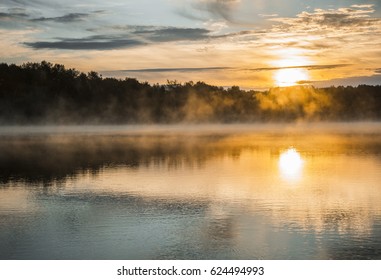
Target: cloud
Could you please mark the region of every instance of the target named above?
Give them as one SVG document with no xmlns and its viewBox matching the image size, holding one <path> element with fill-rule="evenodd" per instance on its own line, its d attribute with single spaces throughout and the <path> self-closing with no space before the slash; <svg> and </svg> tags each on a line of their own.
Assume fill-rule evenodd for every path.
<svg viewBox="0 0 381 280">
<path fill-rule="evenodd" d="M 29 17 L 28 16 L 26 13 L 19 11 L 11 11 L 9 12 L 0 12 L 0 21 L 7 20 L 12 20 L 17 19 Z"/>
<path fill-rule="evenodd" d="M 26 11 L 26 9 L 25 8 L 15 7 L 11 7 L 7 9 L 9 10 L 8 11 L 12 13 L 25 13 Z"/>
<path fill-rule="evenodd" d="M 309 9 L 289 17 L 279 17 L 274 13 L 287 14 L 293 12 L 270 9 L 253 9 L 250 19 L 248 10 L 242 8 L 255 7 L 252 3 L 240 1 L 194 0 L 185 0 L 177 3 L 182 6 L 177 13 L 182 13 L 202 22 L 192 23 L 177 18 L 151 17 L 140 18 L 138 14 L 133 5 L 127 7 L 104 5 L 95 4 L 78 7 L 74 6 L 55 9 L 37 9 L 28 4 L 22 9 L 2 7 L 0 17 L 0 25 L 11 27 L 3 32 L 3 50 L 9 50 L 4 59 L 39 60 L 42 54 L 46 60 L 51 55 L 51 60 L 72 64 L 87 71 L 90 67 L 96 70 L 133 68 L 134 75 L 150 81 L 158 81 L 159 76 L 164 82 L 168 75 L 188 80 L 191 72 L 192 79 L 206 80 L 218 84 L 230 84 L 238 83 L 243 86 L 267 87 L 273 85 L 275 71 L 286 68 L 303 68 L 309 75 L 302 79 L 314 81 L 325 80 L 354 76 L 380 75 L 380 42 L 381 22 L 378 7 L 371 5 L 357 5 L 334 9 Z M 16 27 L 18 31 L 30 30 L 34 31 L 24 36 L 13 37 L 11 45 L 9 35 Z M 107 15 L 97 20 L 95 11 L 101 9 L 107 10 Z M 244 25 L 237 22 L 246 20 L 256 22 L 261 25 Z M 98 52 L 85 52 L 89 50 L 116 50 L 111 52 L 103 52 L 101 57 Z M 169 25 L 137 25 L 158 22 Z M 201 66 L 230 66 L 214 68 L 216 67 L 197 68 Z M 51 53 L 35 50 L 58 50 Z M 59 50 L 82 50 L 70 52 L 60 52 Z M 17 55 L 9 55 L 18 47 Z M 127 12 L 134 16 L 125 18 Z"/>
<path fill-rule="evenodd" d="M 187 19 L 199 21 L 207 21 L 209 17 L 201 15 L 199 13 L 195 13 L 195 12 L 188 9 L 185 9 L 183 6 L 182 8 L 178 8 L 175 12 L 179 15 Z"/>
<path fill-rule="evenodd" d="M 266 34 L 266 32 L 264 31 L 260 31 L 254 30 L 256 31 L 250 30 L 243 30 L 245 31 L 234 32 L 217 35 L 211 36 L 211 37 L 215 39 L 228 38 L 233 38 L 235 37 L 240 39 L 240 40 L 244 39 L 244 41 L 249 41 L 251 40 L 259 38 L 257 37 Z"/>
<path fill-rule="evenodd" d="M 357 8 L 361 9 L 366 8 L 371 9 L 375 6 L 372 4 L 363 4 L 361 5 L 351 5 L 352 8 Z"/>
<path fill-rule="evenodd" d="M 32 21 L 39 22 L 51 21 L 63 23 L 73 22 L 82 21 L 86 18 L 90 16 L 90 14 L 86 13 L 70 13 L 63 16 L 57 17 L 43 17 L 32 19 Z"/>
<path fill-rule="evenodd" d="M 210 20 L 210 15 L 215 19 L 224 19 L 224 20 L 232 23 L 236 22 L 233 16 L 234 11 L 235 11 L 241 2 L 241 0 L 192 0 L 191 5 L 187 7 L 182 3 L 182 7 L 176 10 L 177 14 L 189 19 L 205 21 Z M 200 15 L 200 12 L 205 13 Z"/>
<path fill-rule="evenodd" d="M 306 30 L 322 30 L 322 28 L 326 28 L 338 30 L 339 29 L 350 29 L 358 27 L 371 27 L 372 25 L 381 23 L 379 18 L 371 18 L 370 14 L 374 13 L 373 5 L 356 5 L 349 8 L 330 9 L 326 10 L 322 9 L 316 9 L 311 13 L 305 11 L 297 15 L 297 18 L 274 18 L 268 20 L 276 21 L 288 25 L 292 28 L 294 26 L 302 27 Z"/>
<path fill-rule="evenodd" d="M 133 34 L 140 36 L 148 40 L 154 42 L 166 42 L 186 40 L 195 40 L 208 39 L 210 36 L 210 31 L 206 29 L 200 28 L 188 28 L 166 27 L 142 27 L 134 29 Z"/>
<path fill-rule="evenodd" d="M 222 18 L 230 22 L 234 21 L 232 17 L 232 15 L 234 11 L 240 3 L 242 1 L 238 0 L 200 0 L 202 1 L 197 1 L 196 5 L 201 9 L 205 10 L 212 14 Z"/>
<path fill-rule="evenodd" d="M 25 42 L 25 45 L 35 49 L 53 49 L 76 50 L 108 50 L 126 48 L 139 46 L 144 44 L 144 42 L 139 41 L 131 39 L 118 38 L 114 38 L 109 36 L 89 36 L 91 37 L 79 38 L 62 38 L 56 41 L 48 42 L 50 41 Z"/>
<path fill-rule="evenodd" d="M 5 12 L 0 12 L 0 27 L 10 29 L 16 29 L 25 27 L 26 22 L 27 23 L 29 15 L 28 15 L 24 9 L 20 8 L 10 8 Z"/>
<path fill-rule="evenodd" d="M 236 67 L 197 67 L 175 68 L 153 68 L 141 69 L 137 69 L 115 70 L 118 72 L 138 72 L 136 73 L 143 72 L 199 72 L 214 71 L 225 70 L 248 71 L 274 71 L 284 69 L 302 69 L 313 70 L 332 69 L 347 66 L 347 64 L 333 64 L 331 65 L 310 65 L 300 66 L 280 67 L 276 67 L 254 68 L 248 69 Z"/>
<path fill-rule="evenodd" d="M 116 72 L 134 72 L 139 73 L 148 72 L 152 73 L 159 72 L 202 72 L 213 71 L 226 70 L 235 69 L 231 67 L 192 67 L 190 68 L 162 68 L 142 69 L 138 69 L 120 70 L 116 70 Z"/>
<path fill-rule="evenodd" d="M 258 14 L 259 16 L 265 18 L 277 17 L 280 15 L 276 14 Z"/>
<path fill-rule="evenodd" d="M 49 0 L 51 1 L 41 0 L 2 0 L 2 4 L 4 4 L 8 6 L 16 6 L 14 5 L 25 7 L 29 7 L 41 9 L 46 9 L 47 7 L 52 8 L 56 10 L 58 8 L 62 8 L 62 4 L 65 4 L 65 2 L 61 1 Z"/>
<path fill-rule="evenodd" d="M 96 11 L 88 13 L 69 13 L 62 16 L 54 17 L 43 17 L 33 18 L 33 12 L 27 10 L 23 8 L 14 7 L 8 9 L 8 12 L 0 12 L 0 26 L 7 27 L 13 27 L 24 28 L 27 26 L 31 27 L 35 27 L 37 23 L 45 22 L 68 23 L 81 22 L 94 15 L 102 13 L 104 11 Z"/>
<path fill-rule="evenodd" d="M 69 13 L 62 16 L 54 17 L 42 17 L 31 19 L 32 22 L 52 22 L 65 23 L 78 22 L 83 21 L 95 15 L 95 16 L 101 14 L 105 12 L 104 10 L 98 10 L 94 11 L 85 13 Z"/>
<path fill-rule="evenodd" d="M 309 74 L 311 80 L 339 79 L 353 76 L 364 77 L 375 74 L 372 69 L 376 69 L 380 60 L 379 52 L 381 40 L 379 35 L 381 31 L 381 19 L 375 16 L 373 6 L 368 5 L 365 7 L 354 7 L 334 9 L 316 9 L 312 12 L 302 12 L 294 17 L 269 19 L 278 23 L 267 29 L 267 33 L 259 40 L 266 45 L 258 46 L 269 50 L 273 56 L 273 61 L 284 61 L 284 66 L 305 64 L 303 65 L 316 64 L 325 66 L 305 67 L 309 70 L 316 70 Z M 332 70 L 340 66 L 344 69 Z M 344 80 L 337 80 L 337 82 L 347 82 Z"/>
<path fill-rule="evenodd" d="M 341 86 L 357 86 L 362 84 L 373 85 L 381 85 L 380 75 L 374 75 L 370 76 L 358 76 L 341 78 L 335 79 L 316 81 L 310 81 L 310 85 L 311 84 L 315 86 L 318 87 Z"/>
<path fill-rule="evenodd" d="M 332 64 L 330 65 L 310 65 L 298 66 L 278 67 L 268 67 L 260 68 L 246 69 L 244 70 L 253 71 L 272 71 L 284 69 L 299 69 L 316 70 L 333 69 L 335 68 L 348 66 L 350 64 Z"/>
<path fill-rule="evenodd" d="M 165 42 L 188 41 L 194 41 L 211 38 L 209 30 L 200 28 L 186 28 L 166 27 L 144 26 L 129 26 L 119 27 L 121 26 L 112 28 L 123 32 L 111 35 L 97 35 L 80 38 L 58 38 L 54 41 L 48 41 L 26 42 L 24 44 L 35 49 L 55 49 L 88 50 L 107 50 L 128 48 L 157 43 Z"/>
</svg>

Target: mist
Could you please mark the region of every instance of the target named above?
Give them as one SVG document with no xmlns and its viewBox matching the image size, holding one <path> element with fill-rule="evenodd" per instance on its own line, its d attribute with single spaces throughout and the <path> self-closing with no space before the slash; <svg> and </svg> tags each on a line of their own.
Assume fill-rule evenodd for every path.
<svg viewBox="0 0 381 280">
<path fill-rule="evenodd" d="M 111 78 L 104 78 L 96 72 L 81 73 L 73 69 L 66 69 L 63 65 L 53 64 L 44 61 L 40 63 L 27 63 L 20 66 L 4 64 L 0 64 L 0 74 L 2 78 L 0 85 L 0 125 L 94 125 L 125 124 L 180 124 L 225 123 L 235 124 L 260 123 L 311 122 L 322 121 L 326 122 L 349 121 L 377 121 L 381 119 L 381 86 L 335 87 L 318 89 L 311 86 L 299 86 L 280 88 L 273 88 L 266 91 L 243 90 L 236 86 L 225 88 L 198 82 L 179 83 L 175 81 L 168 81 L 166 85 L 150 84 L 129 78 L 122 80 Z"/>
<path fill-rule="evenodd" d="M 239 158 L 243 151 L 265 149 L 278 156 L 279 152 L 291 146 L 297 146 L 301 150 L 305 146 L 324 146 L 325 151 L 337 151 L 337 144 L 348 149 L 359 141 L 365 146 L 364 150 L 378 153 L 381 149 L 379 138 L 381 134 L 381 125 L 377 122 L 370 122 L 326 123 L 322 122 L 310 123 L 301 122 L 285 124 L 204 124 L 174 125 L 122 125 L 38 126 L 6 126 L 0 127 L 0 166 L 2 171 L 0 175 L 0 182 L 6 184 L 11 181 L 24 181 L 32 183 L 41 183 L 49 185 L 86 173 L 96 175 L 105 168 L 120 166 L 127 166 L 132 169 L 142 167 L 161 166 L 167 169 L 190 168 L 198 168 L 203 166 L 212 159 L 221 159 L 225 157 Z M 356 139 L 350 136 L 356 134 Z"/>
</svg>

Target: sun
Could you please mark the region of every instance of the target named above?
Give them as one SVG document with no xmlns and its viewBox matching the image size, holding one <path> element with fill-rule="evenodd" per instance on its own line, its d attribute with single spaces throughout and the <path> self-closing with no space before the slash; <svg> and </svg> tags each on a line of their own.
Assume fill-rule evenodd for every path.
<svg viewBox="0 0 381 280">
<path fill-rule="evenodd" d="M 310 78 L 306 69 L 298 68 L 284 68 L 276 71 L 274 76 L 275 84 L 280 87 L 294 86 L 299 84 L 299 82 L 308 80 Z"/>
<path fill-rule="evenodd" d="M 287 180 L 292 181 L 296 180 L 300 178 L 303 166 L 303 160 L 298 152 L 293 148 L 289 148 L 289 149 L 280 154 L 279 161 L 279 167 L 282 177 Z"/>
</svg>

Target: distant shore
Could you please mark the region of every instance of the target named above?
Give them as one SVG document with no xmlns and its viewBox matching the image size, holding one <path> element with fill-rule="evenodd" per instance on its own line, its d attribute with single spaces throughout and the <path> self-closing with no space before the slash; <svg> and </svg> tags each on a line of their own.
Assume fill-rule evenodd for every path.
<svg viewBox="0 0 381 280">
<path fill-rule="evenodd" d="M 54 64 L 44 61 L 40 63 L 27 63 L 20 66 L 12 64 L 0 64 L 0 125 L 74 125 L 144 124 L 148 125 L 159 124 L 168 124 L 223 123 L 228 124 L 247 123 L 294 123 L 305 122 L 376 121 L 381 120 L 381 86 L 360 85 L 356 87 L 334 87 L 317 89 L 311 86 L 277 87 L 264 91 L 243 90 L 236 86 L 226 88 L 209 85 L 203 82 L 189 82 L 181 84 L 175 81 L 169 81 L 164 85 L 155 84 L 153 85 L 130 78 L 121 79 L 104 78 L 96 72 L 82 73 L 74 69 L 66 69 L 64 65 Z"/>
</svg>

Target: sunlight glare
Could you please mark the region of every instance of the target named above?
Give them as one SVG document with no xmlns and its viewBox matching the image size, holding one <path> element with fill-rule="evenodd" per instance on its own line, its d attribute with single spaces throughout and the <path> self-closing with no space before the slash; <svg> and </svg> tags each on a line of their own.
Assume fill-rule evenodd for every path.
<svg viewBox="0 0 381 280">
<path fill-rule="evenodd" d="M 285 179 L 293 181 L 298 179 L 300 178 L 303 166 L 303 161 L 299 153 L 293 148 L 289 148 L 289 149 L 280 154 L 279 161 L 279 167 L 282 177 Z"/>
<path fill-rule="evenodd" d="M 307 70 L 299 68 L 284 68 L 286 69 L 281 69 L 277 70 L 274 77 L 276 85 L 281 87 L 294 86 L 298 84 L 298 82 L 308 80 L 309 78 Z"/>
</svg>

